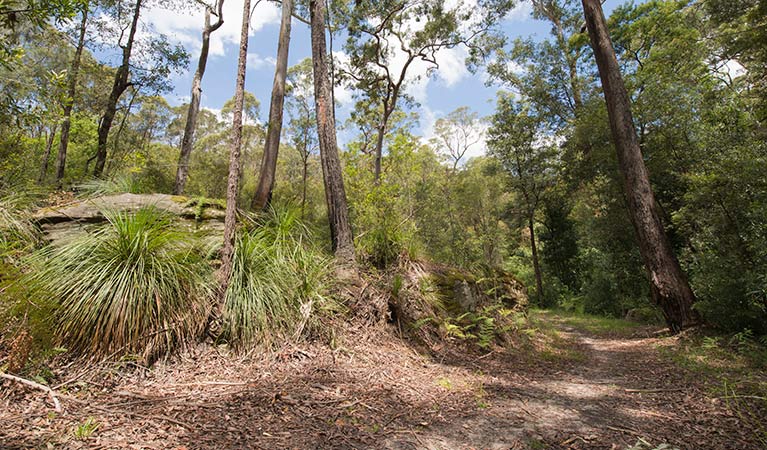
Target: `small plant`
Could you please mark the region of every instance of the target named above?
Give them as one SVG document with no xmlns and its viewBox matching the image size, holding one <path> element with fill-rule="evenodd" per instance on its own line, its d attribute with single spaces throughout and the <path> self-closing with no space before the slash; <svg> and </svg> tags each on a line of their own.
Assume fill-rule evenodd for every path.
<svg viewBox="0 0 767 450">
<path fill-rule="evenodd" d="M 89 416 L 84 422 L 76 426 L 73 432 L 75 438 L 79 440 L 85 440 L 92 436 L 95 431 L 99 428 L 99 424 L 93 416 Z"/>
<path fill-rule="evenodd" d="M 49 295 L 61 305 L 58 317 L 58 332 L 70 349 L 103 357 L 115 353 L 140 353 L 148 360 L 185 344 L 201 332 L 207 319 L 210 288 L 210 268 L 196 247 L 194 236 L 175 226 L 167 214 L 151 207 L 141 209 L 134 214 L 111 212 L 104 213 L 109 223 L 93 233 L 56 248 L 44 249 L 33 261 L 39 268 L 29 279 L 41 295 Z"/>
<path fill-rule="evenodd" d="M 453 385 L 452 383 L 448 378 L 444 377 L 440 377 L 437 381 L 437 384 L 443 388 L 449 390 L 453 389 Z"/>
</svg>

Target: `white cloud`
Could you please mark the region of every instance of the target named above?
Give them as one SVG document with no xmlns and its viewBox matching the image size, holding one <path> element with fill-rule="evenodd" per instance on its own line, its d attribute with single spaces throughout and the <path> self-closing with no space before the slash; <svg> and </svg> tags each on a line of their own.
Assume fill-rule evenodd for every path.
<svg viewBox="0 0 767 450">
<path fill-rule="evenodd" d="M 523 0 L 506 15 L 505 19 L 510 22 L 521 21 L 527 20 L 532 12 L 532 3 L 528 0 Z"/>
<path fill-rule="evenodd" d="M 255 53 L 249 53 L 247 56 L 247 64 L 249 69 L 256 71 L 266 68 L 273 67 L 276 65 L 276 58 L 269 56 L 263 57 Z"/>
<path fill-rule="evenodd" d="M 195 4 L 195 7 L 189 7 L 174 9 L 163 8 L 159 6 L 150 8 L 143 13 L 143 17 L 147 24 L 158 32 L 168 35 L 173 42 L 180 43 L 193 53 L 197 53 L 200 47 L 201 34 L 204 23 L 204 10 Z M 224 24 L 211 35 L 210 56 L 223 56 L 225 45 L 230 44 L 238 45 L 242 20 L 242 1 L 227 0 L 224 4 L 223 12 Z M 274 2 L 260 2 L 256 7 L 252 15 L 249 35 L 253 35 L 267 25 L 280 23 L 280 9 Z M 212 17 L 214 23 L 216 18 Z"/>
</svg>

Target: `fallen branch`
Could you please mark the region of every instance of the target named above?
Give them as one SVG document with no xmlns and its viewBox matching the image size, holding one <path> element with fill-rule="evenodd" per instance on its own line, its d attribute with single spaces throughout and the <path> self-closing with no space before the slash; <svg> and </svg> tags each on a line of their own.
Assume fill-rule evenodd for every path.
<svg viewBox="0 0 767 450">
<path fill-rule="evenodd" d="M 616 427 L 611 426 L 607 425 L 609 426 L 605 426 L 605 428 L 615 431 L 625 433 L 632 434 L 639 437 L 642 437 L 642 434 L 638 431 L 626 428 Z"/>
<path fill-rule="evenodd" d="M 624 389 L 624 392 L 631 393 L 652 393 L 673 392 L 683 391 L 687 389 L 679 388 L 672 388 L 668 389 Z"/>
<path fill-rule="evenodd" d="M 33 381 L 22 378 L 12 375 L 0 372 L 0 378 L 2 378 L 17 382 L 46 392 L 51 399 L 54 405 L 54 410 L 57 412 L 61 412 L 61 405 L 54 392 L 50 387 L 37 383 Z"/>
</svg>

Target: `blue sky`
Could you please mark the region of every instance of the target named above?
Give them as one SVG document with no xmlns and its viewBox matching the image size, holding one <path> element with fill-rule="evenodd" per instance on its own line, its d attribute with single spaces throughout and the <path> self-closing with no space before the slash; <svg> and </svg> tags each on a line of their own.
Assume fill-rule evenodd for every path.
<svg viewBox="0 0 767 450">
<path fill-rule="evenodd" d="M 410 87 L 409 91 L 419 101 L 420 133 L 428 137 L 434 120 L 461 106 L 468 106 L 482 116 L 492 114 L 497 87 L 486 87 L 480 74 L 471 74 L 462 67 L 460 49 L 439 61 L 443 68 L 430 78 Z M 203 83 L 202 106 L 216 111 L 233 95 L 237 61 L 242 0 L 226 0 L 224 13 L 225 25 L 212 36 L 211 53 Z M 254 93 L 261 103 L 261 119 L 266 118 L 273 75 L 280 15 L 279 6 L 263 0 L 256 7 L 251 24 L 248 54 L 249 58 L 245 89 Z M 203 20 L 202 10 L 174 11 L 155 8 L 144 13 L 144 22 L 156 30 L 169 36 L 171 41 L 183 44 L 192 56 L 188 72 L 174 76 L 175 91 L 166 97 L 173 104 L 178 104 L 188 99 L 192 75 L 197 62 L 200 43 L 200 30 Z M 523 0 L 504 20 L 502 28 L 509 37 L 528 36 L 543 38 L 549 33 L 549 25 L 530 17 L 530 4 Z M 310 35 L 306 24 L 293 19 L 289 64 L 292 65 L 310 56 Z M 336 97 L 341 103 L 338 112 L 339 123 L 345 120 L 353 104 L 350 91 L 337 92 Z M 606 14 L 625 0 L 608 0 L 604 5 Z M 342 51 L 343 40 L 337 37 L 334 47 L 334 51 Z"/>
</svg>

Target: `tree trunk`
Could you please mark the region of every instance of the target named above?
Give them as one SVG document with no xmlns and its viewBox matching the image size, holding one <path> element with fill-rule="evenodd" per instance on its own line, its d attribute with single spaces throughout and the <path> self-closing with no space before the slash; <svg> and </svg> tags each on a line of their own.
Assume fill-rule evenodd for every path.
<svg viewBox="0 0 767 450">
<path fill-rule="evenodd" d="M 379 181 L 382 169 L 382 152 L 385 135 L 385 131 L 386 127 L 385 123 L 386 119 L 384 119 L 384 123 L 378 127 L 376 141 L 375 151 L 374 172 L 374 182 L 377 184 Z"/>
<path fill-rule="evenodd" d="M 105 112 L 98 129 L 98 145 L 97 149 L 96 162 L 93 175 L 96 177 L 102 177 L 107 155 L 107 146 L 108 136 L 116 113 L 118 101 L 120 97 L 129 86 L 128 78 L 130 70 L 129 66 L 135 35 L 137 30 L 139 17 L 141 9 L 142 0 L 136 0 L 131 26 L 126 44 L 122 48 L 122 59 L 121 64 L 116 73 L 112 90 L 109 96 Z"/>
<path fill-rule="evenodd" d="M 674 254 L 658 214 L 648 172 L 643 160 L 630 108 L 629 98 L 621 76 L 617 60 L 609 35 L 601 5 L 599 0 L 582 0 L 586 21 L 602 84 L 619 165 L 624 179 L 624 187 L 633 225 L 636 232 L 641 256 L 650 278 L 653 301 L 662 308 L 668 326 L 673 333 L 699 323 L 699 316 L 692 308 L 695 298 L 687 280 Z"/>
<path fill-rule="evenodd" d="M 44 180 L 47 173 L 50 157 L 55 136 L 57 128 L 57 124 L 54 124 L 51 128 L 47 139 L 46 148 L 42 162 L 41 166 L 41 170 L 37 180 L 38 184 L 42 184 L 43 180 Z"/>
<path fill-rule="evenodd" d="M 67 96 L 64 102 L 60 139 L 56 165 L 56 185 L 61 188 L 61 182 L 64 176 L 69 138 L 69 133 L 71 126 L 71 116 L 73 109 L 82 52 L 84 47 L 89 7 L 86 1 L 82 11 L 82 17 L 80 25 L 78 41 L 68 78 L 68 85 Z"/>
<path fill-rule="evenodd" d="M 271 98 L 268 126 L 258 186 L 250 207 L 255 210 L 264 210 L 270 203 L 275 180 L 275 176 L 282 126 L 287 69 L 293 5 L 291 0 L 282 0 L 282 14 L 279 34 L 276 65 Z"/>
<path fill-rule="evenodd" d="M 244 0 L 237 75 L 236 79 L 235 102 L 233 112 L 233 123 L 232 127 L 227 190 L 224 235 L 224 243 L 221 254 L 220 283 L 221 287 L 220 296 L 220 304 L 223 305 L 232 270 L 235 241 L 237 202 L 239 188 L 240 166 L 240 158 L 242 139 L 242 122 L 248 41 L 248 35 L 250 19 L 250 0 Z"/>
<path fill-rule="evenodd" d="M 209 50 L 210 35 L 223 25 L 223 17 L 222 12 L 224 0 L 218 0 L 218 17 L 216 23 L 211 26 L 210 19 L 212 10 L 209 6 L 205 5 L 205 23 L 202 35 L 202 46 L 197 68 L 193 77 L 191 91 L 191 97 L 187 115 L 181 147 L 173 193 L 177 195 L 183 194 L 188 175 L 190 156 L 193 148 L 194 140 L 194 135 L 200 106 L 201 92 L 202 94 L 201 83 L 206 68 Z"/>
<path fill-rule="evenodd" d="M 348 215 L 348 209 L 336 139 L 336 132 L 331 101 L 331 89 L 326 60 L 327 56 L 326 51 L 324 8 L 324 0 L 310 0 L 311 34 L 312 57 L 315 92 L 316 114 L 321 162 L 325 187 L 325 192 L 332 243 L 332 247 L 338 260 L 345 263 L 354 263 L 354 247 L 352 233 Z"/>
<path fill-rule="evenodd" d="M 536 285 L 536 295 L 539 306 L 543 306 L 543 294 L 542 277 L 537 250 L 534 226 L 534 220 L 532 214 L 528 218 L 528 224 L 531 243 L 531 247 Z"/>
</svg>

